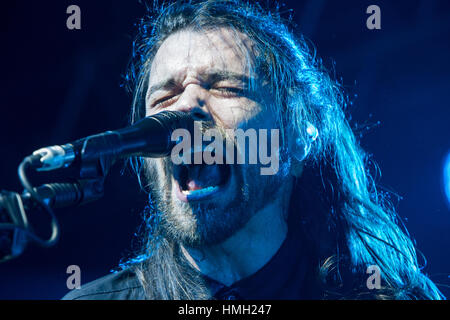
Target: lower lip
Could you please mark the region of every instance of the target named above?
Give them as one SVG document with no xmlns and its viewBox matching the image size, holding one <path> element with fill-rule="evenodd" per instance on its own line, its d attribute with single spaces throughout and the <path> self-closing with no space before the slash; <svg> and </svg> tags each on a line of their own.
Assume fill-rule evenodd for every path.
<svg viewBox="0 0 450 320">
<path fill-rule="evenodd" d="M 193 191 L 189 194 L 183 193 L 179 184 L 174 178 L 172 184 L 176 197 L 181 201 L 186 203 L 206 200 L 216 196 L 223 192 L 227 185 L 228 185 L 229 181 L 224 185 L 200 190 L 196 191 Z"/>
</svg>

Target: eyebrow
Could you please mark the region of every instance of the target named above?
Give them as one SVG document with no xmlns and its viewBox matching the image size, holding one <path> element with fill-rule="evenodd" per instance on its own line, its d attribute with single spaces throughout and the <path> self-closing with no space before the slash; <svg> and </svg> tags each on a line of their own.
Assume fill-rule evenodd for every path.
<svg viewBox="0 0 450 320">
<path fill-rule="evenodd" d="M 201 74 L 201 78 L 203 78 L 203 82 L 211 84 L 226 80 L 237 81 L 245 83 L 250 83 L 250 81 L 254 81 L 255 79 L 242 74 L 224 70 L 220 70 Z M 162 90 L 168 90 L 172 89 L 177 86 L 177 82 L 174 78 L 170 78 L 149 87 L 146 97 L 148 98 L 157 91 Z"/>
</svg>

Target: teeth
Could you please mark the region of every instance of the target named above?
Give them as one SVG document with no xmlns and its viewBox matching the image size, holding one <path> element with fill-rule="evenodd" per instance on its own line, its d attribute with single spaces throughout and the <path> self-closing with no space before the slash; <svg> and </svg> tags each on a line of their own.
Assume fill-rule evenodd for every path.
<svg viewBox="0 0 450 320">
<path fill-rule="evenodd" d="M 219 187 L 217 186 L 211 186 L 201 189 L 189 191 L 185 190 L 182 190 L 182 193 L 190 197 L 202 197 L 213 193 L 219 190 Z"/>
</svg>

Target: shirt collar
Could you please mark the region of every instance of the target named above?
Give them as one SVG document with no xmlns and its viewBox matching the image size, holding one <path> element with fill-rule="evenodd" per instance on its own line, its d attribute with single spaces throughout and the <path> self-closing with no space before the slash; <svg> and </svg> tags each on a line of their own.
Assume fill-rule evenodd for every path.
<svg viewBox="0 0 450 320">
<path fill-rule="evenodd" d="M 304 296 L 303 285 L 307 267 L 303 247 L 298 237 L 295 236 L 295 232 L 288 232 L 286 238 L 278 250 L 274 255 L 263 267 L 253 274 L 238 281 L 229 286 L 223 284 L 205 275 L 203 275 L 213 297 L 219 300 L 239 300 L 243 299 L 248 300 L 285 299 L 300 299 Z"/>
</svg>

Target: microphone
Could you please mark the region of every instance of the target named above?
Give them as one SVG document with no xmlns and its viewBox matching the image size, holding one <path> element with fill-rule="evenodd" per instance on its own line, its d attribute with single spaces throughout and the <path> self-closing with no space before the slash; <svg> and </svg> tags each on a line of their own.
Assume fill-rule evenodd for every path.
<svg viewBox="0 0 450 320">
<path fill-rule="evenodd" d="M 101 167 L 109 167 L 103 163 L 111 164 L 114 160 L 131 156 L 153 157 L 155 158 L 168 156 L 176 143 L 170 139 L 173 131 L 179 128 L 192 129 L 194 121 L 189 113 L 174 111 L 164 111 L 159 113 L 145 118 L 130 126 L 118 130 L 101 133 L 83 138 L 69 144 L 51 146 L 37 150 L 30 157 L 31 166 L 38 171 L 48 171 L 77 165 L 81 166 L 98 162 L 102 162 Z"/>
<path fill-rule="evenodd" d="M 62 208 L 79 205 L 96 200 L 102 197 L 104 192 L 103 183 L 109 167 L 119 158 L 125 158 L 131 156 L 156 157 L 164 157 L 169 155 L 176 144 L 171 138 L 174 130 L 183 128 L 192 132 L 194 125 L 194 120 L 190 113 L 171 111 L 165 111 L 145 118 L 128 127 L 113 131 L 108 131 L 98 134 L 89 136 L 70 143 L 42 148 L 34 152 L 23 160 L 18 169 L 19 178 L 25 189 L 22 195 L 12 192 L 0 191 L 0 263 L 18 256 L 22 253 L 30 239 L 42 247 L 49 247 L 57 243 L 59 236 L 59 225 L 52 209 Z M 75 167 L 79 172 L 79 178 L 72 182 L 46 184 L 34 189 L 26 175 L 26 169 L 30 168 L 40 171 L 49 171 L 69 167 Z M 49 239 L 43 239 L 36 234 L 29 225 L 26 210 L 43 209 L 50 215 L 52 233 Z"/>
</svg>

